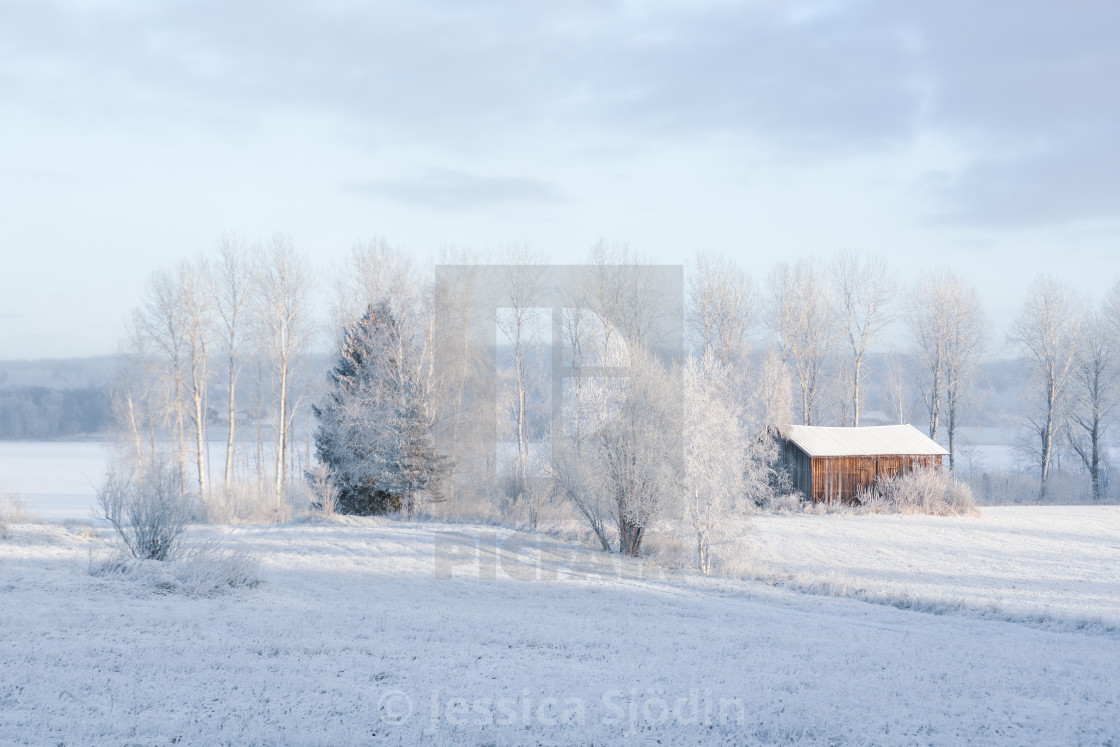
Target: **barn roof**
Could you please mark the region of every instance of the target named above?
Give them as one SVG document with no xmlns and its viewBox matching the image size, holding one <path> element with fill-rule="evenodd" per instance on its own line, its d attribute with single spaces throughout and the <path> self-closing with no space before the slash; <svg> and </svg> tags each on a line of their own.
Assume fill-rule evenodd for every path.
<svg viewBox="0 0 1120 747">
<path fill-rule="evenodd" d="M 895 454 L 904 455 L 947 455 L 948 451 L 909 424 L 899 425 L 860 427 L 826 427 L 793 425 L 779 426 L 778 430 L 782 437 L 796 445 L 810 457 L 843 456 L 862 456 Z"/>
</svg>

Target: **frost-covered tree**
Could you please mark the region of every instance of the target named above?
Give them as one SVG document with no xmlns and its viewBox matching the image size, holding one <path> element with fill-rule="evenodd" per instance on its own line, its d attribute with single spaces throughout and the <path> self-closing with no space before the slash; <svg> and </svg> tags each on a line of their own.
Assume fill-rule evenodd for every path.
<svg viewBox="0 0 1120 747">
<path fill-rule="evenodd" d="M 227 422 L 226 454 L 224 472 L 224 484 L 227 489 L 232 485 L 237 441 L 237 387 L 239 376 L 253 348 L 253 338 L 248 329 L 251 284 L 249 259 L 245 241 L 236 235 L 228 234 L 219 239 L 215 281 L 216 291 L 216 314 L 218 321 L 218 336 L 224 356 Z"/>
<path fill-rule="evenodd" d="M 838 334 L 835 296 L 825 273 L 807 260 L 802 260 L 791 266 L 785 263 L 778 265 L 769 275 L 769 324 L 776 337 L 783 360 L 791 369 L 801 397 L 802 424 L 814 425 L 822 399 L 825 382 L 824 370 Z"/>
<path fill-rule="evenodd" d="M 748 336 L 755 321 L 757 300 L 750 277 L 738 265 L 724 257 L 699 252 L 689 272 L 687 321 L 693 347 L 699 356 L 713 351 L 724 364 L 745 362 L 749 349 Z"/>
<path fill-rule="evenodd" d="M 929 436 L 936 440 L 943 413 L 947 416 L 947 425 L 951 467 L 955 462 L 955 438 L 960 419 L 960 411 L 968 393 L 968 385 L 974 375 L 978 358 L 983 350 L 987 332 L 987 323 L 976 288 L 951 271 L 944 270 L 925 275 L 917 284 L 910 296 L 909 321 L 912 342 L 919 365 L 918 385 L 929 420 Z"/>
<path fill-rule="evenodd" d="M 267 249 L 259 255 L 254 270 L 253 296 L 255 316 L 261 329 L 261 348 L 272 364 L 276 389 L 276 440 L 274 494 L 278 503 L 285 496 L 290 433 L 291 406 L 294 394 L 293 381 L 296 363 L 305 351 L 314 331 L 309 305 L 312 288 L 312 275 L 305 258 L 295 248 L 290 238 L 279 235 L 272 239 Z"/>
<path fill-rule="evenodd" d="M 372 514 L 401 509 L 410 515 L 415 511 L 420 493 L 434 491 L 446 470 L 446 460 L 437 452 L 431 435 L 427 404 L 417 380 L 410 349 L 401 343 L 405 332 L 386 301 L 368 307 L 365 313 L 345 334 L 339 361 L 329 374 L 330 388 L 324 405 L 313 408 L 319 424 L 315 437 L 317 458 L 328 467 L 337 491 L 337 510 L 343 513 Z"/>
<path fill-rule="evenodd" d="M 1068 414 L 1070 389 L 1083 333 L 1084 312 L 1072 289 L 1047 276 L 1042 276 L 1035 281 L 1028 291 L 1025 304 L 1009 335 L 1009 341 L 1018 345 L 1031 367 L 1032 383 L 1037 399 L 1034 409 L 1028 417 L 1027 424 L 1035 441 L 1033 451 L 1038 463 L 1040 474 L 1039 500 L 1045 499 L 1056 446 L 1056 436 L 1063 432 Z"/>
<path fill-rule="evenodd" d="M 743 422 L 736 416 L 733 401 L 730 372 L 717 360 L 712 350 L 700 358 L 690 357 L 685 367 L 684 468 L 682 479 L 686 517 L 695 535 L 698 568 L 705 574 L 711 573 L 711 547 L 714 537 L 723 530 L 734 513 L 747 508 L 746 488 L 748 447 Z"/>
<path fill-rule="evenodd" d="M 530 445 L 529 420 L 531 404 L 528 400 L 530 375 L 528 357 L 531 350 L 537 347 L 537 337 L 542 321 L 537 299 L 542 288 L 544 277 L 544 257 L 530 253 L 527 247 L 519 246 L 508 249 L 502 274 L 502 285 L 510 306 L 498 310 L 495 320 L 497 328 L 510 348 L 510 362 L 512 366 L 512 382 L 515 402 L 512 414 L 517 447 L 517 471 L 518 485 L 527 486 Z"/>
<path fill-rule="evenodd" d="M 852 353 L 851 384 L 852 426 L 859 426 L 862 402 L 862 385 L 866 375 L 864 366 L 869 343 L 893 318 L 892 303 L 895 292 L 896 282 L 882 258 L 874 255 L 865 256 L 850 250 L 839 256 L 833 265 L 841 318 L 842 333 L 846 338 Z"/>
<path fill-rule="evenodd" d="M 324 404 L 312 408 L 319 422 L 315 437 L 316 454 L 320 462 L 328 467 L 337 491 L 337 510 L 343 513 L 360 514 L 384 513 L 391 508 L 390 497 L 378 481 L 379 466 L 375 455 L 383 446 L 383 432 L 391 414 L 391 384 L 396 378 L 397 359 L 390 354 L 392 329 L 396 322 L 386 304 L 369 307 L 360 319 L 346 330 L 338 362 L 328 375 L 329 389 Z"/>
<path fill-rule="evenodd" d="M 1104 466 L 1103 443 L 1111 414 L 1116 405 L 1117 366 L 1115 361 L 1117 342 L 1108 326 L 1104 314 L 1098 312 L 1088 317 L 1074 371 L 1069 436 L 1070 445 L 1081 460 L 1089 474 L 1093 499 L 1097 501 L 1101 500 Z"/>
<path fill-rule="evenodd" d="M 557 437 L 582 439 L 580 443 L 567 443 L 561 452 L 565 457 L 556 467 L 556 481 L 562 491 L 568 495 L 596 533 L 605 549 L 610 547 L 606 529 L 609 522 L 617 529 L 619 551 L 630 556 L 639 556 L 646 530 L 664 516 L 679 491 L 682 434 L 680 378 L 641 346 L 634 343 L 616 359 L 607 358 L 609 363 L 626 364 L 629 376 L 612 378 L 585 378 L 578 384 L 581 416 L 570 421 L 569 432 Z"/>
<path fill-rule="evenodd" d="M 202 258 L 180 264 L 177 274 L 180 310 L 183 330 L 184 366 L 179 370 L 183 377 L 182 390 L 186 397 L 189 417 L 194 436 L 194 457 L 200 498 L 205 501 L 208 495 L 206 459 L 209 369 L 210 355 L 216 332 L 214 324 L 215 292 L 214 279 L 209 263 Z"/>
<path fill-rule="evenodd" d="M 389 495 L 410 519 L 417 509 L 421 495 L 438 496 L 440 484 L 448 471 L 448 460 L 437 450 L 431 431 L 431 423 L 426 402 L 414 375 L 406 372 L 395 392 L 396 400 L 389 409 L 386 427 L 381 439 L 382 447 L 372 455 L 378 487 Z"/>
</svg>

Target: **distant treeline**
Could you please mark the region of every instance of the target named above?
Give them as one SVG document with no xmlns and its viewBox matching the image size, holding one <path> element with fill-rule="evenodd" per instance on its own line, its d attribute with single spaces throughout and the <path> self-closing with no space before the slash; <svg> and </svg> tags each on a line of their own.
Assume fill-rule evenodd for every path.
<svg viewBox="0 0 1120 747">
<path fill-rule="evenodd" d="M 103 387 L 91 387 L 72 389 L 61 389 L 37 386 L 0 387 L 0 440 L 25 440 L 54 439 L 102 432 L 110 426 L 111 415 L 107 390 Z"/>
</svg>

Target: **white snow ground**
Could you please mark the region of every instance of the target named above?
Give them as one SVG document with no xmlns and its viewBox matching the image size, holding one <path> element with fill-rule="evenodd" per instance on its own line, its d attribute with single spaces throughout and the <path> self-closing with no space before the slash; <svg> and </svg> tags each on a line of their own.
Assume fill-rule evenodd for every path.
<svg viewBox="0 0 1120 747">
<path fill-rule="evenodd" d="M 757 516 L 748 530 L 751 550 L 745 576 L 790 588 L 936 612 L 967 610 L 990 618 L 1031 622 L 1060 629 L 1094 628 L 1120 634 L 1120 507 L 1114 506 L 983 507 L 981 517 L 815 515 Z"/>
<path fill-rule="evenodd" d="M 363 521 L 194 531 L 194 535 L 223 534 L 226 544 L 261 556 L 262 585 L 213 598 L 187 598 L 123 577 L 90 577 L 88 554 L 106 546 L 99 530 L 20 524 L 0 547 L 0 743 L 64 744 L 629 743 L 808 743 L 942 744 L 1117 743 L 1120 739 L 1120 635 L 1107 623 L 1076 628 L 1086 616 L 1114 622 L 1120 587 L 1115 565 L 1120 509 L 987 509 L 982 520 L 912 517 L 776 516 L 756 520 L 757 566 L 795 578 L 834 556 L 832 594 L 863 585 L 890 596 L 909 592 L 923 610 L 922 598 L 952 597 L 954 612 L 938 614 L 742 581 L 663 573 L 558 540 L 540 539 L 486 527 Z M 995 620 L 988 607 L 994 599 L 1026 608 L 1050 599 L 1051 610 L 1041 623 Z"/>
</svg>

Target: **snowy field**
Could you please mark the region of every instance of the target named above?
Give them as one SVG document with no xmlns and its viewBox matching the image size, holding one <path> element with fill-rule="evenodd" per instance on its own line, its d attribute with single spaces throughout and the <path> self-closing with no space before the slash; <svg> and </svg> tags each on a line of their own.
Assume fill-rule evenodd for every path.
<svg viewBox="0 0 1120 747">
<path fill-rule="evenodd" d="M 747 576 L 791 588 L 940 613 L 963 609 L 994 619 L 1031 622 L 1055 628 L 1096 628 L 1120 634 L 1120 506 L 1035 506 L 1031 507 L 983 507 L 981 517 L 803 515 L 755 517 L 749 534 L 751 551 Z"/>
<path fill-rule="evenodd" d="M 0 549 L 0 743 L 60 744 L 635 743 L 1114 744 L 1120 741 L 1120 636 L 1116 631 L 1120 509 L 1035 508 L 987 509 L 983 518 L 768 516 L 755 520 L 753 569 L 773 574 L 768 583 L 669 574 L 569 543 L 491 528 L 371 520 L 193 531 L 260 556 L 262 583 L 254 589 L 195 599 L 132 577 L 88 575 L 89 556 L 107 547 L 100 529 L 20 524 Z M 1011 623 L 1019 612 L 1042 605 L 1048 613 Z M 914 601 L 909 610 L 896 602 L 908 593 Z M 884 604 L 860 601 L 860 589 Z"/>
</svg>

